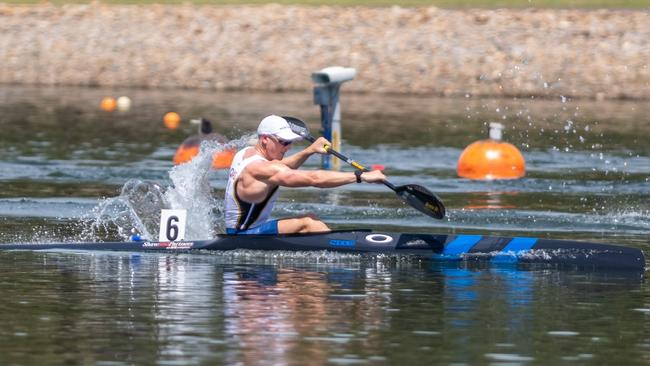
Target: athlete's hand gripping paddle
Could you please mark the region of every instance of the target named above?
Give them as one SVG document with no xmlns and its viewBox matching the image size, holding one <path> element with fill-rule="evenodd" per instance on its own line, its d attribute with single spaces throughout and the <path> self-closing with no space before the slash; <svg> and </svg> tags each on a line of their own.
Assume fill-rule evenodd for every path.
<svg viewBox="0 0 650 366">
<path fill-rule="evenodd" d="M 382 183 L 392 190 L 405 202 L 419 211 L 427 215 L 437 219 L 442 219 L 445 215 L 445 208 L 442 202 L 433 192 L 422 186 L 414 184 L 410 184 L 399 186 L 395 186 L 385 179 Z M 314 142 L 315 138 L 311 135 L 308 128 L 304 122 L 294 117 L 282 116 L 289 124 L 293 132 L 299 135 L 310 142 Z M 326 151 L 347 163 L 357 169 L 363 171 L 370 171 L 356 161 L 350 159 L 329 146 L 325 146 Z"/>
</svg>

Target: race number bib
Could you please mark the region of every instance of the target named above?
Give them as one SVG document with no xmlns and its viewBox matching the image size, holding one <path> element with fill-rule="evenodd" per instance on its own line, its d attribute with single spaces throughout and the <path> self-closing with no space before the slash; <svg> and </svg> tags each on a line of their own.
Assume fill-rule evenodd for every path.
<svg viewBox="0 0 650 366">
<path fill-rule="evenodd" d="M 161 216 L 159 236 L 158 242 L 170 242 L 184 240 L 187 212 L 185 209 L 163 209 L 161 212 Z"/>
</svg>

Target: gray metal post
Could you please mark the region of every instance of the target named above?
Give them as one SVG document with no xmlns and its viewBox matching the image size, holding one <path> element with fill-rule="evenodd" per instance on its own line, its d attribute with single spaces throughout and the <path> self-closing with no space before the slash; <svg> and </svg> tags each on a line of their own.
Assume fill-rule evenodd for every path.
<svg viewBox="0 0 650 366">
<path fill-rule="evenodd" d="M 312 79 L 316 85 L 314 88 L 314 103 L 321 106 L 321 120 L 323 136 L 331 142 L 334 149 L 341 152 L 341 115 L 339 99 L 340 89 L 341 84 L 354 78 L 357 71 L 353 68 L 346 68 L 338 66 L 325 68 L 312 74 Z M 337 158 L 332 160 L 330 155 L 322 155 L 322 169 L 340 170 L 340 162 Z"/>
</svg>

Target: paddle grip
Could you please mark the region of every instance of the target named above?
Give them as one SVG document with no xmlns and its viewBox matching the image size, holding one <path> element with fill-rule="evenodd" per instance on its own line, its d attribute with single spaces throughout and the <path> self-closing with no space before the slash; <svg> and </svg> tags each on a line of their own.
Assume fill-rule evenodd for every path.
<svg viewBox="0 0 650 366">
<path fill-rule="evenodd" d="M 369 170 L 357 162 L 348 158 L 346 156 L 331 148 L 331 145 L 325 145 L 324 150 L 328 153 L 335 156 L 359 170 L 366 172 Z M 309 135 L 303 135 L 302 137 L 312 143 L 316 140 L 313 136 Z"/>
</svg>

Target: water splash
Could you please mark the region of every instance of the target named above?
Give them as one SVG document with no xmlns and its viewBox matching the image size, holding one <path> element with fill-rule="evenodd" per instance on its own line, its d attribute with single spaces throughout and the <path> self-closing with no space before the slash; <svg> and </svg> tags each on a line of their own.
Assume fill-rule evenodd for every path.
<svg viewBox="0 0 650 366">
<path fill-rule="evenodd" d="M 132 179 L 125 183 L 119 196 L 105 199 L 89 212 L 81 238 L 85 240 L 102 240 L 108 237 L 126 241 L 134 234 L 138 234 L 142 239 L 157 240 L 160 223 L 160 213 L 162 209 L 187 209 L 187 221 L 185 233 L 185 240 L 193 240 L 212 239 L 218 231 L 223 231 L 222 197 L 213 197 L 209 179 L 213 156 L 224 151 L 240 149 L 253 141 L 253 135 L 246 135 L 241 138 L 224 143 L 208 140 L 202 142 L 197 156 L 187 163 L 175 166 L 168 172 L 172 184 L 166 187 L 159 183 Z M 226 182 L 217 182 L 225 187 Z"/>
<path fill-rule="evenodd" d="M 211 193 L 211 189 L 208 178 L 214 154 L 224 151 L 224 146 L 215 141 L 204 141 L 201 145 L 199 154 L 189 162 L 173 167 L 169 174 L 172 184 L 165 192 L 164 196 L 170 208 L 187 210 L 187 222 L 185 234 L 185 239 L 191 240 L 200 239 L 206 239 L 214 237 L 214 232 L 216 224 L 216 216 L 217 202 Z"/>
<path fill-rule="evenodd" d="M 160 221 L 160 210 L 170 207 L 164 196 L 164 189 L 156 183 L 132 179 L 125 183 L 119 196 L 104 199 L 89 213 L 84 230 L 81 235 L 82 240 L 99 240 L 107 238 L 114 238 L 126 240 L 134 233 L 138 233 L 144 238 L 153 238 Z"/>
</svg>

